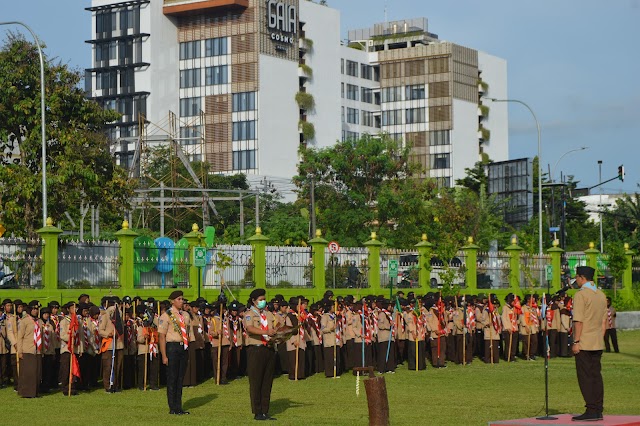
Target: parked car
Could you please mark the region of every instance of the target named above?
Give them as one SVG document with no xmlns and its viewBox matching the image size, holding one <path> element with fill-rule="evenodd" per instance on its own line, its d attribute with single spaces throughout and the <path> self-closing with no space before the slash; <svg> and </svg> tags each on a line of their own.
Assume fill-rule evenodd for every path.
<svg viewBox="0 0 640 426">
<path fill-rule="evenodd" d="M 418 264 L 418 253 L 400 255 L 399 260 L 398 287 L 405 286 L 404 288 L 419 287 L 417 272 L 420 268 Z M 441 274 L 444 270 L 444 262 L 436 257 L 432 257 L 430 261 L 431 268 L 430 277 L 430 288 L 442 288 L 442 280 Z M 450 267 L 457 270 L 463 265 L 462 259 L 454 256 L 449 263 Z M 464 277 L 457 273 L 452 284 L 463 286 L 465 282 Z"/>
</svg>

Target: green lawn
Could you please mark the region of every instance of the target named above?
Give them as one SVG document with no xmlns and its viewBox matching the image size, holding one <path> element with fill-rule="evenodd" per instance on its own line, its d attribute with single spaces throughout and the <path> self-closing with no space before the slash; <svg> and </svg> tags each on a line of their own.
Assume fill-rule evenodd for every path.
<svg viewBox="0 0 640 426">
<path fill-rule="evenodd" d="M 402 367 L 394 375 L 385 375 L 389 398 L 392 424 L 469 425 L 486 425 L 488 421 L 540 415 L 544 409 L 544 372 L 543 359 L 533 362 L 503 363 L 492 366 L 474 361 L 473 365 L 465 367 L 453 365 L 446 369 L 414 372 Z M 168 415 L 165 390 L 154 392 L 127 391 L 110 395 L 98 390 L 67 399 L 58 393 L 31 400 L 19 398 L 11 389 L 0 390 L 0 407 L 4 415 L 2 424 L 18 424 L 28 420 L 30 424 L 47 423 L 85 424 L 89 421 L 97 421 L 101 424 L 158 424 L 162 422 L 177 422 L 184 425 L 207 424 L 242 425 L 254 422 L 250 413 L 247 379 L 241 379 L 227 386 L 217 387 L 211 381 L 184 391 L 184 406 L 192 415 L 178 418 Z M 278 424 L 297 425 L 305 423 L 367 425 L 367 406 L 363 384 L 359 399 L 355 393 L 356 378 L 348 374 L 337 380 L 317 376 L 295 383 L 283 377 L 274 380 L 271 414 L 278 418 Z M 636 390 L 640 377 L 640 331 L 618 332 L 622 354 L 603 354 L 603 371 L 605 386 L 605 414 L 640 414 L 640 399 Z M 573 359 L 552 359 L 550 366 L 550 409 L 552 413 L 583 413 L 583 402 L 578 388 Z"/>
</svg>

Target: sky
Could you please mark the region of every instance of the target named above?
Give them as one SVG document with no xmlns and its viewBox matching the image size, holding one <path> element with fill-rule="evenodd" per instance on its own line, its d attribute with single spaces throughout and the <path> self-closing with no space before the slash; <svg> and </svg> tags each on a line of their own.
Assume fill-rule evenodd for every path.
<svg viewBox="0 0 640 426">
<path fill-rule="evenodd" d="M 617 180 L 602 186 L 605 193 L 640 192 L 640 45 L 640 0 L 440 0 L 328 0 L 329 6 L 340 10 L 343 39 L 348 29 L 365 28 L 385 20 L 385 7 L 388 20 L 424 17 L 429 19 L 429 31 L 438 34 L 440 38 L 507 59 L 509 98 L 523 101 L 532 108 L 540 122 L 542 139 L 542 166 L 554 168 L 556 180 L 562 174 L 575 177 L 581 188 L 599 184 L 598 161 L 602 161 L 602 181 L 616 177 L 619 164 L 625 167 L 625 182 Z M 91 49 L 84 41 L 91 38 L 90 12 L 83 9 L 91 4 L 89 0 L 0 0 L 1 21 L 22 21 L 29 25 L 47 45 L 47 53 L 74 68 L 82 70 L 91 64 Z M 529 111 L 519 104 L 509 104 L 510 159 L 537 156 L 537 135 L 535 123 Z M 0 27 L 0 38 L 4 39 L 7 27 Z M 589 149 L 564 154 L 581 146 Z"/>
</svg>

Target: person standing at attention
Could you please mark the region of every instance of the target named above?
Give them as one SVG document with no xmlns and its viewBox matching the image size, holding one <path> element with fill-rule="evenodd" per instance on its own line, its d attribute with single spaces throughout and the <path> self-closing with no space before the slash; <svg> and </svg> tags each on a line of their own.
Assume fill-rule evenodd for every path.
<svg viewBox="0 0 640 426">
<path fill-rule="evenodd" d="M 572 421 L 598 421 L 603 419 L 603 409 L 604 389 L 601 371 L 601 359 L 604 347 L 604 339 L 605 323 L 607 312 L 607 305 L 606 298 L 603 292 L 597 288 L 593 281 L 595 269 L 587 266 L 578 266 L 576 270 L 576 277 L 575 281 L 580 290 L 575 294 L 573 306 L 573 325 L 574 329 L 572 351 L 575 356 L 577 374 L 579 386 L 585 402 L 586 410 L 584 414 L 572 417 Z"/>
</svg>

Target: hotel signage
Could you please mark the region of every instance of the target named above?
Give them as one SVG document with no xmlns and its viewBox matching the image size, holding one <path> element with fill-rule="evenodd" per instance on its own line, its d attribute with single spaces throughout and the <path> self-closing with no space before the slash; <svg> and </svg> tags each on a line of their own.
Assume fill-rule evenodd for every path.
<svg viewBox="0 0 640 426">
<path fill-rule="evenodd" d="M 275 42 L 280 44 L 276 46 L 276 50 L 286 50 L 286 46 L 282 46 L 282 44 L 293 45 L 295 41 L 295 35 L 297 34 L 298 22 L 297 8 L 293 5 L 288 4 L 283 1 L 271 0 L 267 0 L 267 24 L 270 38 Z"/>
</svg>

